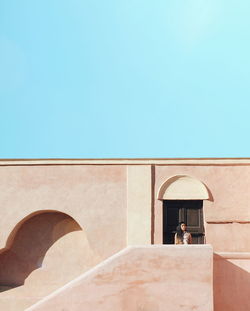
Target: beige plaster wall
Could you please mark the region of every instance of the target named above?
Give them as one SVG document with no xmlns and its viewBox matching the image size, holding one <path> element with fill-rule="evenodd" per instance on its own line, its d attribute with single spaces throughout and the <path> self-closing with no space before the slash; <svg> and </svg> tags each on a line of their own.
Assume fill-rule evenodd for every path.
<svg viewBox="0 0 250 311">
<path fill-rule="evenodd" d="M 47 210 L 53 210 L 63 212 L 69 215 L 77 221 L 81 227 L 85 229 L 90 244 L 94 252 L 104 258 L 116 252 L 126 245 L 126 167 L 122 166 L 114 166 L 44 166 L 0 167 L 0 200 L 1 214 L 5 216 L 0 218 L 0 226 L 1 230 L 0 241 L 0 247 L 5 247 L 6 242 L 9 235 L 19 221 L 28 215 L 36 211 Z M 114 233 L 116 237 L 115 242 L 113 239 Z"/>
<path fill-rule="evenodd" d="M 215 251 L 248 251 L 250 243 L 249 227 L 250 221 L 250 166 L 246 165 L 234 165 L 230 166 L 222 165 L 211 165 L 207 166 L 201 165 L 190 165 L 182 166 L 175 165 L 171 166 L 155 166 L 155 243 L 162 243 L 162 201 L 157 199 L 157 194 L 162 184 L 168 179 L 176 175 L 189 175 L 199 180 L 205 184 L 210 195 L 210 200 L 204 200 L 204 211 L 205 221 L 206 241 L 214 247 Z"/>
<path fill-rule="evenodd" d="M 42 264 L 40 268 L 33 271 L 25 280 L 25 284 L 21 286 L 0 293 L 0 310 L 17 311 L 22 311 L 48 295 L 57 289 L 61 287 L 98 263 L 102 260 L 96 257 L 96 254 L 92 252 L 91 247 L 88 242 L 85 231 L 75 231 L 63 236 L 52 245 L 47 252 Z"/>
<path fill-rule="evenodd" d="M 0 253 L 0 261 L 1 265 L 0 274 L 0 286 L 7 286 L 14 287 L 23 285 L 28 276 L 36 269 L 40 268 L 43 264 L 44 258 L 47 252 L 55 242 L 68 233 L 81 230 L 80 226 L 70 217 L 64 213 L 52 212 L 46 212 L 44 213 L 40 213 L 26 220 L 20 227 L 12 238 L 11 242 L 8 243 L 8 247 Z"/>
<path fill-rule="evenodd" d="M 235 222 L 231 223 L 206 224 L 206 240 L 212 244 L 215 251 L 226 252 L 250 252 L 250 223 L 240 223 Z"/>
<path fill-rule="evenodd" d="M 23 266 L 24 260 L 9 259 L 9 250 L 18 227 L 31 214 L 43 211 L 58 211 L 70 216 L 78 223 L 82 230 L 65 232 L 58 240 L 54 240 L 43 259 L 41 267 L 30 272 L 25 279 L 25 285 L 0 293 L 0 310 L 20 311 L 47 295 L 129 244 L 150 244 L 151 240 L 155 243 L 162 244 L 162 201 L 157 199 L 158 190 L 166 180 L 175 175 L 186 175 L 194 177 L 205 184 L 209 193 L 209 200 L 204 200 L 204 208 L 206 240 L 218 252 L 249 252 L 250 238 L 249 232 L 250 228 L 250 164 L 237 161 L 226 163 L 213 161 L 195 164 L 195 160 L 183 162 L 183 165 L 177 165 L 178 160 L 164 161 L 159 166 L 157 161 L 133 161 L 126 163 L 122 160 L 115 162 L 89 162 L 85 165 L 71 161 L 66 165 L 53 165 L 52 159 L 50 165 L 39 165 L 35 160 L 32 166 L 24 163 L 14 166 L 0 166 L 0 207 L 1 211 L 0 224 L 0 281 L 6 281 L 5 277 L 10 267 Z M 246 296 L 244 290 L 250 282 L 245 273 L 238 273 L 238 268 L 249 272 L 249 261 L 223 260 L 216 262 L 215 275 L 218 282 L 214 284 L 217 293 L 221 293 L 224 285 L 228 294 L 233 290 L 227 283 L 226 276 L 229 272 L 231 280 L 237 279 L 237 286 L 241 284 L 239 275 L 243 276 L 242 302 Z M 218 294 L 214 299 L 219 307 L 225 297 Z M 34 237 L 32 232 L 40 227 L 38 223 L 30 232 L 30 237 Z M 26 236 L 23 251 L 30 241 Z M 236 302 L 241 299 L 238 291 Z M 224 271 L 221 275 L 218 271 Z"/>
<path fill-rule="evenodd" d="M 142 245 L 151 244 L 151 233 L 152 195 L 152 181 L 151 166 L 140 166 L 132 165 L 127 167 L 127 245 Z"/>
<path fill-rule="evenodd" d="M 216 253 L 214 256 L 214 301 L 215 311 L 227 310 L 228 311 L 243 311 L 250 310 L 250 301 L 249 297 L 250 281 L 250 252 L 246 253 L 229 253 L 231 254 L 223 253 Z"/>
<path fill-rule="evenodd" d="M 213 257 L 212 249 L 209 245 L 195 246 L 169 246 L 158 246 L 130 247 L 109 259 L 78 278 L 61 289 L 30 308 L 26 311 L 44 310 L 87 311 L 91 310 L 100 311 L 108 311 L 112 310 L 121 311 L 136 311 L 140 310 L 149 311 L 155 310 L 160 311 L 188 311 L 192 310 L 203 311 L 213 311 L 212 273 Z"/>
<path fill-rule="evenodd" d="M 0 225 L 1 230 L 0 239 L 1 246 L 0 257 L 0 283 L 2 290 L 12 286 L 25 284 L 13 289 L 0 293 L 0 310 L 21 310 L 50 293 L 109 256 L 126 247 L 127 239 L 127 172 L 125 166 L 55 166 L 34 166 L 0 167 L 0 206 L 1 210 Z M 81 231 L 66 230 L 67 224 L 60 219 L 61 215 L 70 215 L 77 223 Z M 51 212 L 47 220 L 42 220 L 44 213 Z M 51 233 L 49 239 L 44 239 L 49 229 Z M 42 215 L 38 220 L 33 221 L 38 215 Z M 52 229 L 47 228 L 48 223 Z M 58 231 L 61 232 L 56 239 Z M 57 215 L 53 219 L 52 215 Z"/>
</svg>

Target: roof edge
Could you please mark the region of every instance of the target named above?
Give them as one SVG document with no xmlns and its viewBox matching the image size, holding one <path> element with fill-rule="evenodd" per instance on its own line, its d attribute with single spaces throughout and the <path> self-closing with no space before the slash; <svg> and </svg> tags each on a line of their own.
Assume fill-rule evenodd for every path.
<svg viewBox="0 0 250 311">
<path fill-rule="evenodd" d="M 231 165 L 250 165 L 250 158 L 91 158 L 53 158 L 41 158 L 31 159 L 27 158 L 25 159 L 0 159 L 0 166 L 6 166 L 41 165 L 207 165 Z"/>
</svg>

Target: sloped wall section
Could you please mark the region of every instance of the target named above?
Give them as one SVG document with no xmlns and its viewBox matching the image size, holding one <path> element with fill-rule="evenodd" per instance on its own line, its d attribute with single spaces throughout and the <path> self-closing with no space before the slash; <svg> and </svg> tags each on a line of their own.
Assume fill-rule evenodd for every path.
<svg viewBox="0 0 250 311">
<path fill-rule="evenodd" d="M 178 246 L 166 245 L 153 245 L 147 246 L 129 247 L 113 256 L 60 289 L 31 307 L 25 311 L 57 311 L 61 310 L 68 311 L 87 311 L 91 310 L 100 311 L 108 311 L 112 310 L 121 311 L 134 311 L 141 310 L 148 311 L 152 310 L 163 311 L 188 311 L 192 310 L 201 311 L 213 311 L 212 272 L 213 253 L 210 245 L 182 245 Z"/>
</svg>

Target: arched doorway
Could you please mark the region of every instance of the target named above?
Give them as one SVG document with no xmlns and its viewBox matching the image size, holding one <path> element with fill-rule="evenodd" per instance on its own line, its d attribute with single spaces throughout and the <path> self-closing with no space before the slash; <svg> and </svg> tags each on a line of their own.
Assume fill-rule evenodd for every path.
<svg viewBox="0 0 250 311">
<path fill-rule="evenodd" d="M 209 199 L 209 194 L 204 184 L 195 178 L 185 175 L 177 175 L 167 180 L 161 187 L 157 198 L 163 201 L 163 244 L 174 244 L 174 237 L 178 223 L 182 221 L 187 224 L 188 230 L 192 235 L 193 244 L 204 244 L 205 238 L 203 211 L 203 200 Z"/>
</svg>

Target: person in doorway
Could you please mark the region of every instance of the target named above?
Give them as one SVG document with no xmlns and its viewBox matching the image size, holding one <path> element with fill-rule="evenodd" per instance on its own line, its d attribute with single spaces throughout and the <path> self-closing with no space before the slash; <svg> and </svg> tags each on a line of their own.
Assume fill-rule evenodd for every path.
<svg viewBox="0 0 250 311">
<path fill-rule="evenodd" d="M 192 237 L 190 233 L 186 231 L 187 226 L 186 225 L 184 222 L 180 222 L 176 229 L 175 238 L 175 244 L 192 244 Z"/>
</svg>

